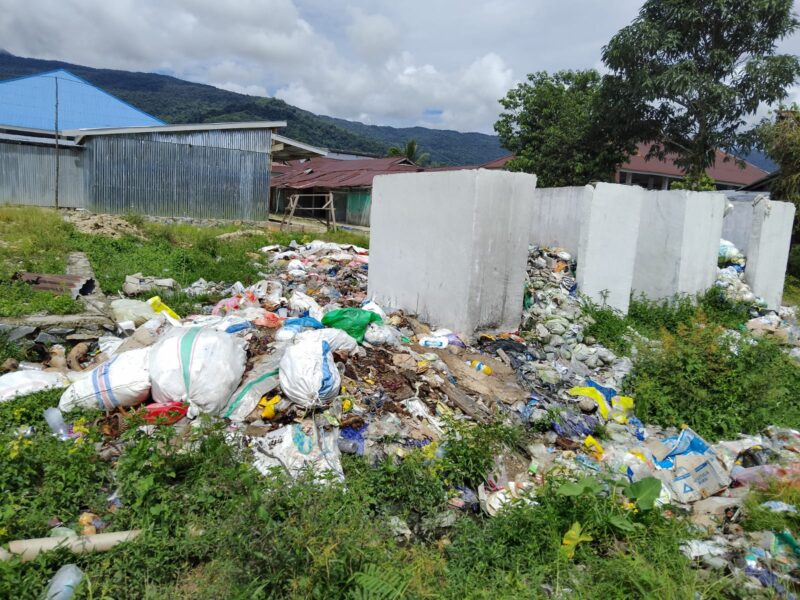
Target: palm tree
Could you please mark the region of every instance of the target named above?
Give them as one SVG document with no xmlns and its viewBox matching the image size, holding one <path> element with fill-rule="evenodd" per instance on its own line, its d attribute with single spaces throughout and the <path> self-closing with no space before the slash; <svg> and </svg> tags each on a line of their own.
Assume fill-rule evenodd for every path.
<svg viewBox="0 0 800 600">
<path fill-rule="evenodd" d="M 387 156 L 392 157 L 404 157 L 410 161 L 418 165 L 422 165 L 429 161 L 429 154 L 427 153 L 420 152 L 416 140 L 410 138 L 407 142 L 404 148 L 396 146 L 390 147 L 387 153 Z"/>
</svg>

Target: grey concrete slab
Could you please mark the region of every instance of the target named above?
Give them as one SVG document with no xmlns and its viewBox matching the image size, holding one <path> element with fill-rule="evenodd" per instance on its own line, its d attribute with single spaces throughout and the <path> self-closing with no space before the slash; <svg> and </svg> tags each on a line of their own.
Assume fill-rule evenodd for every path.
<svg viewBox="0 0 800 600">
<path fill-rule="evenodd" d="M 786 202 L 772 201 L 762 198 L 754 204 L 752 211 L 752 221 L 745 273 L 745 279 L 755 295 L 764 299 L 768 308 L 777 309 L 781 306 L 786 268 L 790 247 L 795 208 L 792 203 Z"/>
<path fill-rule="evenodd" d="M 485 170 L 456 171 L 397 174 L 376 177 L 373 183 L 371 227 L 369 294 L 382 306 L 405 310 L 436 326 L 445 327 L 468 336 L 479 330 L 516 330 L 520 323 L 529 237 L 536 177 L 527 174 Z"/>
</svg>

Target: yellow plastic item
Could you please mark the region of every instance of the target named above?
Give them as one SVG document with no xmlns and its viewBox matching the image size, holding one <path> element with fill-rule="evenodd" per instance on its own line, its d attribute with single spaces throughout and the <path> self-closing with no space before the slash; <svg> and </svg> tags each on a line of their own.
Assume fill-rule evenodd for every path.
<svg viewBox="0 0 800 600">
<path fill-rule="evenodd" d="M 263 409 L 261 415 L 261 417 L 271 421 L 275 417 L 277 413 L 275 407 L 281 399 L 280 395 L 276 395 L 267 401 L 266 397 L 261 399 L 258 406 Z"/>
<path fill-rule="evenodd" d="M 612 419 L 618 423 L 623 424 L 627 424 L 629 416 L 633 410 L 634 406 L 634 400 L 632 397 L 624 396 L 614 396 L 611 401 L 612 413 Z"/>
<path fill-rule="evenodd" d="M 602 393 L 593 387 L 585 386 L 587 387 L 575 387 L 568 390 L 568 393 L 573 396 L 585 396 L 590 398 L 595 401 L 598 406 L 598 411 L 604 420 L 608 420 L 610 415 L 611 409 Z"/>
<path fill-rule="evenodd" d="M 596 439 L 591 435 L 587 435 L 584 441 L 584 446 L 593 450 L 593 452 L 596 456 L 601 457 L 604 453 L 604 449 Z"/>
<path fill-rule="evenodd" d="M 153 309 L 157 313 L 164 312 L 176 320 L 180 320 L 179 315 L 163 302 L 159 296 L 155 296 L 147 300 L 147 302 Z"/>
<path fill-rule="evenodd" d="M 480 361 L 476 360 L 466 361 L 466 362 L 470 367 L 486 375 L 491 375 L 492 371 L 491 367 Z"/>
<path fill-rule="evenodd" d="M 349 412 L 352 408 L 352 400 L 348 398 L 346 398 L 342 400 L 342 408 L 343 412 Z"/>
</svg>

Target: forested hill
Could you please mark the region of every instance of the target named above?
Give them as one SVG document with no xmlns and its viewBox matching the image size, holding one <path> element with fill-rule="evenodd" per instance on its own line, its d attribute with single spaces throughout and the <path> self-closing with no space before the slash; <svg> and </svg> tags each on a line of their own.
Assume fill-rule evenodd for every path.
<svg viewBox="0 0 800 600">
<path fill-rule="evenodd" d="M 382 157 L 390 145 L 400 145 L 412 138 L 417 139 L 421 150 L 430 154 L 433 161 L 445 164 L 469 164 L 485 162 L 506 154 L 494 136 L 421 128 L 397 128 L 373 126 L 320 116 L 290 105 L 278 99 L 244 95 L 164 75 L 94 68 L 57 61 L 23 58 L 0 51 L 0 80 L 63 68 L 167 122 L 184 123 L 266 120 L 280 120 L 288 123 L 282 133 L 303 142 L 341 152 L 366 153 Z"/>
</svg>

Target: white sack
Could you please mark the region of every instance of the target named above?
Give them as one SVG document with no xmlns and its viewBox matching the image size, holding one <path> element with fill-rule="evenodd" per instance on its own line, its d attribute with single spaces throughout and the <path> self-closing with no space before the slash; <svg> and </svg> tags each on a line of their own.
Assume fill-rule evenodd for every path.
<svg viewBox="0 0 800 600">
<path fill-rule="evenodd" d="M 69 381 L 65 374 L 53 371 L 26 370 L 22 370 L 5 374 L 0 377 L 0 402 L 11 400 L 18 397 L 46 390 L 63 387 L 69 385 Z"/>
<path fill-rule="evenodd" d="M 188 416 L 195 417 L 200 413 L 220 414 L 240 382 L 245 367 L 246 357 L 243 342 L 235 336 L 203 328 L 193 327 L 175 330 L 162 339 L 152 348 L 150 356 L 150 372 L 153 399 L 160 404 L 175 401 L 189 402 L 190 406 Z"/>
<path fill-rule="evenodd" d="M 66 390 L 61 397 L 58 407 L 65 413 L 77 408 L 97 409 L 110 411 L 117 407 L 127 407 L 136 405 L 146 400 L 150 392 L 149 361 L 150 348 L 146 347 L 119 354 L 88 372 Z"/>
<path fill-rule="evenodd" d="M 332 399 L 338 394 L 341 382 L 341 376 L 335 364 L 329 342 L 322 340 L 308 338 L 288 347 L 280 362 L 280 384 L 283 391 L 291 401 L 305 408 L 320 406 Z"/>
<path fill-rule="evenodd" d="M 262 356 L 254 365 L 252 369 L 232 395 L 222 416 L 238 422 L 243 421 L 256 407 L 263 396 L 273 391 L 279 386 L 278 367 L 280 360 L 280 353 Z"/>
<path fill-rule="evenodd" d="M 324 329 L 308 330 L 299 333 L 296 337 L 296 342 L 308 340 L 318 342 L 327 341 L 332 352 L 343 352 L 350 355 L 358 354 L 360 348 L 355 339 L 343 330 L 332 328 L 322 328 Z"/>
</svg>

